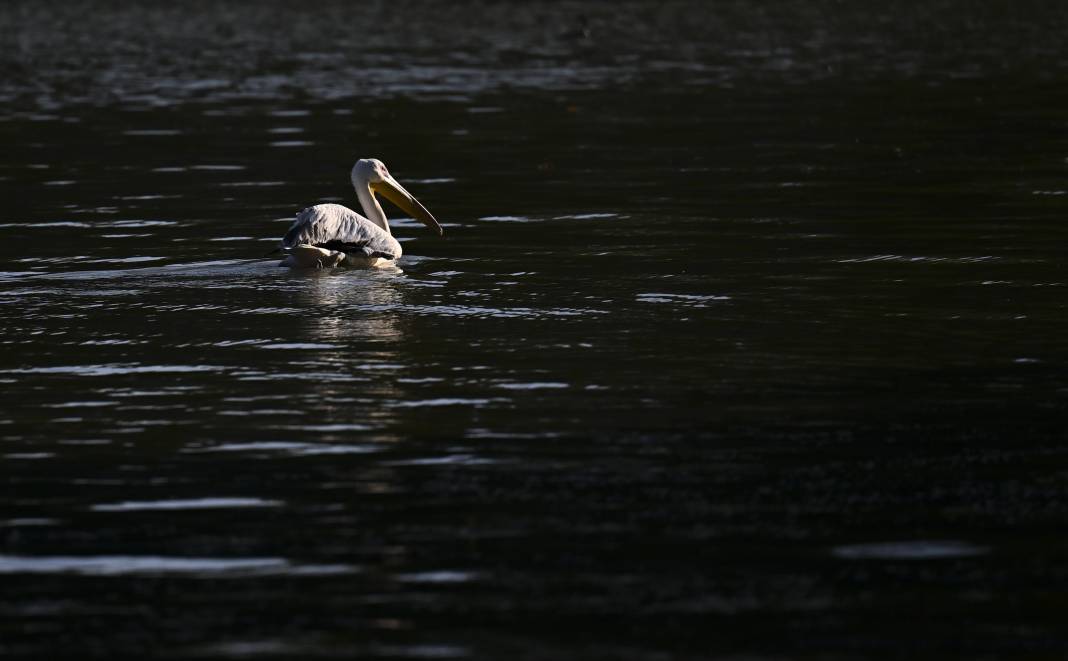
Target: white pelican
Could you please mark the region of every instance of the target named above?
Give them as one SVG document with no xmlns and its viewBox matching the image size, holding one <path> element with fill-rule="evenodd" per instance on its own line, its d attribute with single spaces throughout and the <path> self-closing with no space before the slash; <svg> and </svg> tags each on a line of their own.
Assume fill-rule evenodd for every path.
<svg viewBox="0 0 1068 661">
<path fill-rule="evenodd" d="M 385 165 L 378 159 L 360 159 L 351 170 L 351 180 L 366 218 L 343 206 L 335 204 L 319 204 L 301 210 L 281 241 L 280 250 L 288 255 L 278 265 L 293 267 L 332 267 L 367 268 L 391 265 L 403 253 L 400 243 L 392 236 L 387 219 L 375 196 L 380 193 L 412 217 L 421 221 L 440 236 L 444 231 L 432 215 L 390 175 Z"/>
</svg>

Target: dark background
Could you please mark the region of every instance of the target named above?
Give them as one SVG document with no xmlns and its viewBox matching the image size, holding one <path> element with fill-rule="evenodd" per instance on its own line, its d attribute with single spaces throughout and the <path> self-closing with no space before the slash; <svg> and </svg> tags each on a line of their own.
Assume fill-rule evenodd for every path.
<svg viewBox="0 0 1068 661">
<path fill-rule="evenodd" d="M 5 2 L 0 12 L 0 654 L 6 658 L 224 658 L 1064 658 L 1067 480 L 1066 271 L 1068 13 L 1053 2 L 400 3 L 223 3 Z M 446 226 L 444 241 L 403 217 L 391 222 L 406 251 L 396 270 L 292 273 L 263 258 L 302 207 L 322 201 L 358 206 L 347 177 L 355 158 L 377 156 Z"/>
</svg>

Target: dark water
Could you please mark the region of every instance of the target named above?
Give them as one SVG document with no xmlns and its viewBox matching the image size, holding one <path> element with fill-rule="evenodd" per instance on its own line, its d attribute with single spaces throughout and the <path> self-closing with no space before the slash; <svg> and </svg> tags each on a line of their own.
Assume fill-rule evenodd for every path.
<svg viewBox="0 0 1068 661">
<path fill-rule="evenodd" d="M 0 657 L 314 658 L 1063 658 L 1068 561 L 1067 371 L 1068 65 L 1065 12 L 1040 3 L 745 4 L 468 3 L 156 5 L 9 2 L 0 7 L 0 262 L 0 482 Z M 447 227 L 443 241 L 408 219 L 393 220 L 407 253 L 395 271 L 291 273 L 262 258 L 301 207 L 330 200 L 356 206 L 347 171 L 360 156 L 377 156 Z"/>
</svg>

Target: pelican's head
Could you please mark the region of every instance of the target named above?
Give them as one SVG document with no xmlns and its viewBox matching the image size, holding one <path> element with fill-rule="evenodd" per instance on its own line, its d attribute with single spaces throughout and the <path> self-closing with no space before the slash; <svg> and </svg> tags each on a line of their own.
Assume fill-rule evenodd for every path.
<svg viewBox="0 0 1068 661">
<path fill-rule="evenodd" d="M 366 186 L 373 194 L 380 193 L 406 213 L 422 222 L 429 228 L 439 235 L 443 235 L 443 229 L 429 211 L 400 185 L 390 174 L 384 163 L 377 159 L 360 159 L 354 166 L 351 173 L 351 179 L 354 187 L 359 191 L 361 186 Z"/>
</svg>

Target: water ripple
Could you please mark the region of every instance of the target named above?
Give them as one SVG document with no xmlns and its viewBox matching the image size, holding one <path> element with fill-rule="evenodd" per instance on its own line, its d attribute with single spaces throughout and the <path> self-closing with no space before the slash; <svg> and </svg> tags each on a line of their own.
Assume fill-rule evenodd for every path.
<svg viewBox="0 0 1068 661">
<path fill-rule="evenodd" d="M 36 556 L 0 555 L 0 574 L 73 574 L 93 576 L 155 575 L 179 575 L 192 577 L 249 576 L 266 576 L 275 575 L 306 576 L 348 574 L 359 572 L 359 567 L 342 564 L 301 564 L 277 557 L 218 558 L 122 555 L 72 556 Z"/>
<path fill-rule="evenodd" d="M 214 497 L 213 498 L 179 499 L 148 501 L 125 501 L 116 503 L 98 504 L 90 506 L 91 511 L 106 512 L 133 512 L 159 510 L 190 510 L 213 509 L 248 508 L 275 507 L 283 505 L 282 501 L 253 498 L 229 497 Z"/>
<path fill-rule="evenodd" d="M 918 540 L 916 541 L 906 541 L 860 544 L 839 546 L 832 549 L 832 555 L 845 559 L 921 560 L 925 559 L 958 558 L 983 555 L 989 552 L 989 548 L 961 541 L 949 540 Z"/>
<path fill-rule="evenodd" d="M 258 453 L 271 452 L 294 456 L 315 456 L 341 454 L 364 454 L 378 452 L 381 448 L 371 445 L 294 442 L 284 441 L 262 441 L 260 442 L 228 443 L 204 447 L 191 447 L 183 449 L 183 453 L 224 453 L 251 452 Z M 311 428 L 304 426 L 290 427 L 294 429 L 307 429 L 321 431 L 362 431 L 371 429 L 371 427 L 362 425 L 329 425 L 316 428 Z"/>
<path fill-rule="evenodd" d="M 25 368 L 0 370 L 0 373 L 19 374 L 66 374 L 93 377 L 135 374 L 160 373 L 180 373 L 211 372 L 224 371 L 226 367 L 214 365 L 143 365 L 135 364 L 99 364 Z"/>
</svg>

